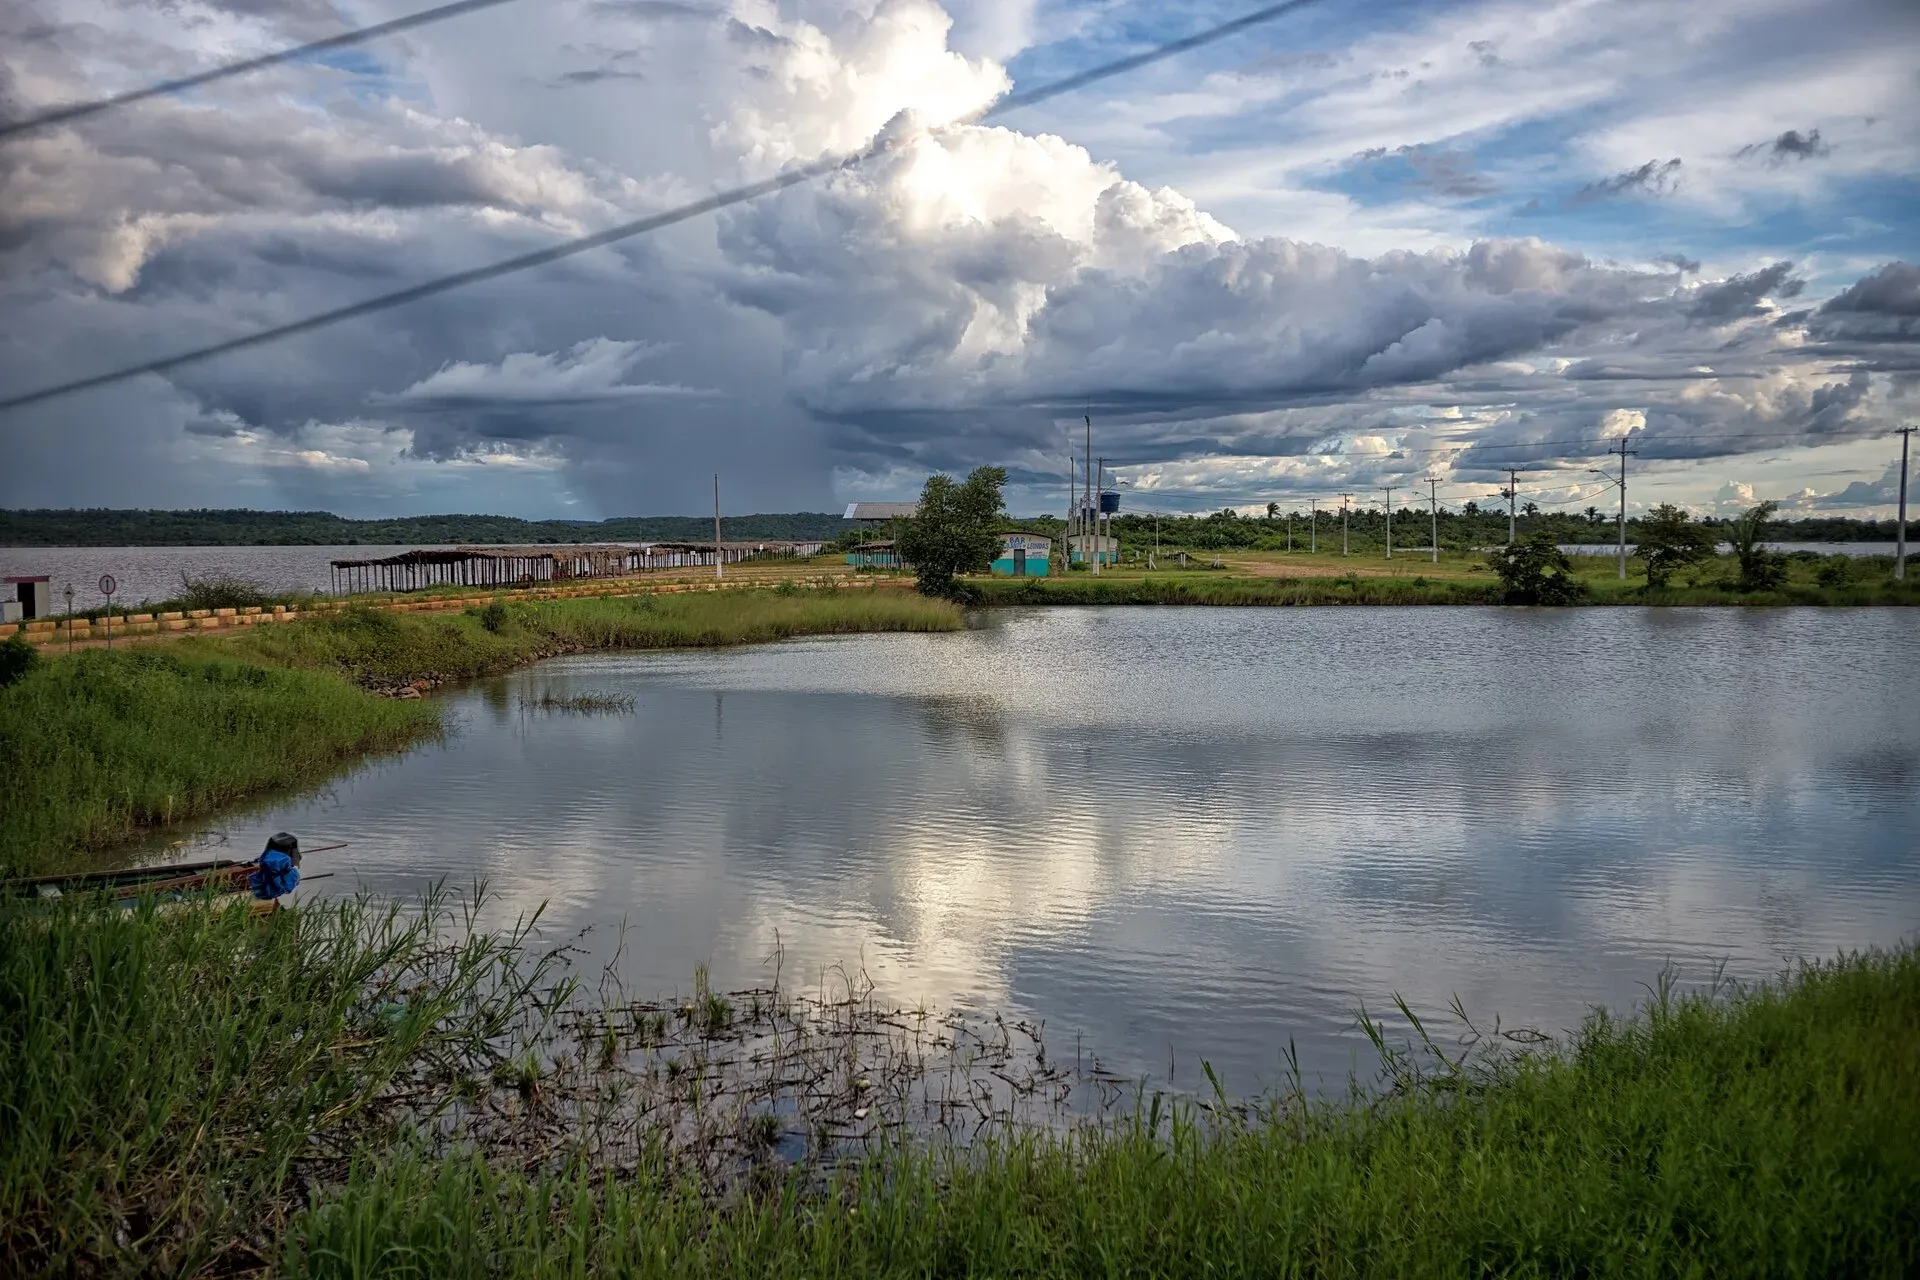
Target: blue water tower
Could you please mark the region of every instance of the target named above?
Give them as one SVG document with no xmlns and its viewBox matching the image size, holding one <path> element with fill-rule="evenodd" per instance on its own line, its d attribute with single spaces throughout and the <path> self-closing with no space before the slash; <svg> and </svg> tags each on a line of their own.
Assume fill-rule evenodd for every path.
<svg viewBox="0 0 1920 1280">
<path fill-rule="evenodd" d="M 1110 515 L 1118 513 L 1120 509 L 1120 492 L 1116 491 L 1102 491 L 1099 496 L 1099 509 L 1101 514 Z"/>
</svg>

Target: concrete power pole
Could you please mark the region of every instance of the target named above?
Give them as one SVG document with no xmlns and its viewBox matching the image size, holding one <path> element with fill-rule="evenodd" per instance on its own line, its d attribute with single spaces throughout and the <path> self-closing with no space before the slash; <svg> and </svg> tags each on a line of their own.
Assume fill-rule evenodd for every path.
<svg viewBox="0 0 1920 1280">
<path fill-rule="evenodd" d="M 1342 557 L 1347 556 L 1349 552 L 1348 531 L 1348 508 L 1349 500 L 1355 495 L 1342 492 L 1340 496 L 1342 500 L 1341 514 L 1342 518 L 1341 526 L 1342 534 Z"/>
<path fill-rule="evenodd" d="M 1618 453 L 1620 457 L 1620 474 L 1618 483 L 1620 491 L 1618 528 L 1618 578 L 1623 581 L 1627 578 L 1626 561 L 1625 518 L 1626 496 L 1626 459 L 1629 454 L 1637 455 L 1637 450 L 1628 449 L 1626 440 L 1622 438 L 1617 449 L 1609 448 L 1608 453 Z"/>
<path fill-rule="evenodd" d="M 1912 424 L 1896 430 L 1902 437 L 1902 451 L 1896 532 L 1896 552 L 1893 574 L 1895 580 L 1904 580 L 1905 573 L 1906 549 L 1908 463 L 1910 440 L 1916 429 Z"/>
<path fill-rule="evenodd" d="M 1432 552 L 1432 562 L 1438 564 L 1437 513 L 1437 480 L 1429 478 L 1428 482 L 1430 486 L 1430 513 Z"/>
<path fill-rule="evenodd" d="M 721 543 L 721 525 L 718 474 L 714 474 L 714 516 L 716 581 L 723 579 L 723 551 Z"/>
<path fill-rule="evenodd" d="M 1317 499 L 1310 499 L 1310 554 L 1317 554 Z"/>
<path fill-rule="evenodd" d="M 1104 505 L 1104 468 L 1106 459 L 1102 457 L 1097 460 L 1097 469 L 1094 496 L 1095 505 L 1093 509 L 1093 570 L 1097 577 L 1101 571 L 1102 539 L 1101 531 L 1103 520 L 1103 514 L 1100 508 Z M 1110 520 L 1106 523 L 1110 528 Z"/>
<path fill-rule="evenodd" d="M 1516 540 L 1516 533 L 1517 523 L 1516 518 L 1517 480 L 1518 470 L 1509 468 L 1510 483 L 1503 495 L 1509 499 L 1509 540 L 1508 545 L 1512 546 Z"/>
<path fill-rule="evenodd" d="M 1386 541 L 1385 558 L 1390 560 L 1392 556 L 1391 522 L 1392 518 L 1392 496 L 1395 486 L 1382 486 L 1386 496 Z"/>
</svg>

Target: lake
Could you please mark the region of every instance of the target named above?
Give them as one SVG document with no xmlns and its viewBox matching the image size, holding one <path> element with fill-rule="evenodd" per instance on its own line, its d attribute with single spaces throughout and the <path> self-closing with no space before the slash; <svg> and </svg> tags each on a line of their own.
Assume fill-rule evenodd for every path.
<svg viewBox="0 0 1920 1280">
<path fill-rule="evenodd" d="M 862 968 L 892 1000 L 1006 1010 L 1045 1021 L 1056 1054 L 1076 1044 L 1119 1071 L 1198 1088 L 1205 1058 L 1241 1093 L 1275 1081 L 1289 1042 L 1323 1085 L 1368 1062 L 1353 1016 L 1403 995 L 1418 1012 L 1441 1015 L 1456 994 L 1474 1016 L 1559 1031 L 1595 1004 L 1628 1006 L 1671 964 L 1684 981 L 1771 976 L 1792 958 L 1899 940 L 1920 923 L 1920 746 L 1912 612 L 1892 610 L 1328 608 L 1307 609 L 1072 609 L 992 611 L 963 635 L 846 637 L 731 650 L 566 658 L 446 695 L 453 732 L 445 742 L 366 768 L 317 795 L 279 800 L 229 819 L 231 838 L 250 852 L 274 829 L 353 843 L 306 866 L 340 873 L 302 893 L 418 894 L 432 881 L 492 883 L 494 923 L 547 903 L 546 938 L 579 941 L 590 966 L 614 957 L 628 985 L 648 994 L 685 989 L 700 962 L 724 985 L 764 982 L 777 944 L 788 982 Z M 631 713 L 588 716 L 528 710 L 519 701 L 546 691 L 631 694 Z"/>
<path fill-rule="evenodd" d="M 335 559 L 364 559 L 390 556 L 428 543 L 387 546 L 82 547 L 0 547 L 0 576 L 49 575 L 57 611 L 64 611 L 63 587 L 72 584 L 76 609 L 90 609 L 106 603 L 96 586 L 102 575 L 111 574 L 118 580 L 114 604 L 132 606 L 179 596 L 184 576 L 197 579 L 228 577 L 241 578 L 269 592 L 330 591 L 330 562 Z"/>
</svg>

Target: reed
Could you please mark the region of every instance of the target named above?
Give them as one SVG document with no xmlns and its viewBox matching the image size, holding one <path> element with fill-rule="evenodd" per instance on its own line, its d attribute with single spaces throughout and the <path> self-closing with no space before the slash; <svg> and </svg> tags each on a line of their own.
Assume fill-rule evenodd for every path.
<svg viewBox="0 0 1920 1280">
<path fill-rule="evenodd" d="M 972 1146 L 930 1145 L 908 1137 L 878 1142 L 864 1158 L 716 1200 L 645 1159 L 619 1170 L 578 1159 L 534 1166 L 472 1155 L 367 1157 L 290 1227 L 285 1274 L 308 1277 L 546 1276 L 929 1276 L 1814 1275 L 1907 1276 L 1920 1266 L 1920 1239 L 1907 1220 L 1920 1188 L 1920 959 L 1910 947 L 1804 967 L 1776 986 L 1685 997 L 1665 988 L 1632 1020 L 1596 1015 L 1568 1041 L 1464 1058 L 1433 1045 L 1387 1050 L 1381 1086 L 1322 1101 L 1294 1092 L 1236 1107 L 1225 1096 L 1174 1103 L 1155 1095 L 1118 1123 L 1077 1130 L 1001 1131 Z"/>
<path fill-rule="evenodd" d="M 171 646 L 84 652 L 37 663 L 24 678 L 0 691 L 0 874 L 56 870 L 74 862 L 73 854 L 121 842 L 150 827 L 199 817 L 261 791 L 323 779 L 366 752 L 397 748 L 435 730 L 438 721 L 430 707 L 369 697 L 339 680 L 318 672 L 274 669 Z"/>
<path fill-rule="evenodd" d="M 584 714 L 621 713 L 633 711 L 637 700 L 633 695 L 601 693 L 586 693 L 567 695 L 544 691 L 539 696 L 521 698 L 518 703 L 523 709 Z"/>
<path fill-rule="evenodd" d="M 1364 1016 L 1383 1067 L 1374 1084 L 1319 1098 L 1299 1087 L 1237 1101 L 1217 1079 L 1204 1097 L 1146 1096 L 1083 1123 L 999 1121 L 947 1131 L 914 1115 L 966 1113 L 976 1089 L 1058 1088 L 1067 1073 L 1044 1057 L 1036 1030 L 987 1016 L 971 1023 L 874 1005 L 865 993 L 715 992 L 698 975 L 690 997 L 648 1004 L 609 1002 L 576 988 L 526 930 L 492 937 L 443 900 L 415 913 L 340 902 L 258 920 L 211 906 L 105 911 L 0 899 L 0 1248 L 0 1273 L 223 1273 L 271 1268 L 292 1277 L 603 1276 L 1778 1274 L 1912 1275 L 1920 1254 L 1906 1217 L 1920 1190 L 1920 961 L 1912 946 L 1809 964 L 1766 986 L 1682 995 L 1665 983 L 1634 1017 L 1595 1016 L 1564 1040 L 1468 1031 L 1464 1050 L 1403 1010 L 1403 1040 Z M 787 1155 L 790 1127 L 853 1135 Z M 785 1090 L 801 1110 L 762 1107 Z"/>
</svg>

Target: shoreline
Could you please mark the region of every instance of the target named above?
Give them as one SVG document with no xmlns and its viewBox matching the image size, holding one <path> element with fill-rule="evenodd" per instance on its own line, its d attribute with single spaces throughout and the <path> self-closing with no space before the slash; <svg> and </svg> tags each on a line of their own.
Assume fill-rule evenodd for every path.
<svg viewBox="0 0 1920 1280">
<path fill-rule="evenodd" d="M 420 911 L 348 900 L 255 918 L 243 908 L 114 911 L 0 900 L 0 1100 L 19 1124 L 0 1140 L 0 1270 L 373 1276 L 741 1276 L 1463 1274 L 1909 1274 L 1920 1261 L 1920 1239 L 1900 1227 L 1920 1189 L 1920 955 L 1912 945 L 1801 964 L 1772 983 L 1687 995 L 1657 985 L 1647 1003 L 1552 1039 L 1523 1032 L 1436 1042 L 1406 1008 L 1391 1025 L 1361 1016 L 1382 1070 L 1344 1094 L 1308 1095 L 1299 1084 L 1244 1098 L 1213 1076 L 1197 1095 L 1117 1091 L 1117 1109 L 1079 1124 L 1030 1123 L 1011 1113 L 947 1131 L 923 1115 L 915 1081 L 953 1081 L 946 1061 L 1002 1039 L 992 1017 L 940 1040 L 944 1016 L 795 992 L 693 992 L 643 1005 L 578 993 L 524 924 L 506 935 L 471 932 L 472 907 L 441 898 Z M 736 1063 L 770 1019 L 790 1065 L 728 1087 L 708 1069 Z M 1076 1077 L 1037 1058 L 1011 1081 L 1044 1071 L 1043 1089 Z M 795 1089 L 814 1100 L 797 1116 L 762 1103 Z M 874 1036 L 917 1046 L 904 1062 Z M 1000 1079 L 1003 1063 L 989 1055 L 972 1069 Z"/>
<path fill-rule="evenodd" d="M 731 646 L 814 635 L 963 629 L 959 607 L 906 592 L 794 589 L 528 600 L 423 613 L 353 606 L 282 624 L 173 635 L 134 644 L 44 654 L 20 681 L 0 693 L 0 877 L 56 871 L 273 790 L 321 783 L 372 754 L 406 748 L 439 732 L 439 711 L 425 694 L 448 683 L 503 673 L 561 653 Z"/>
</svg>

